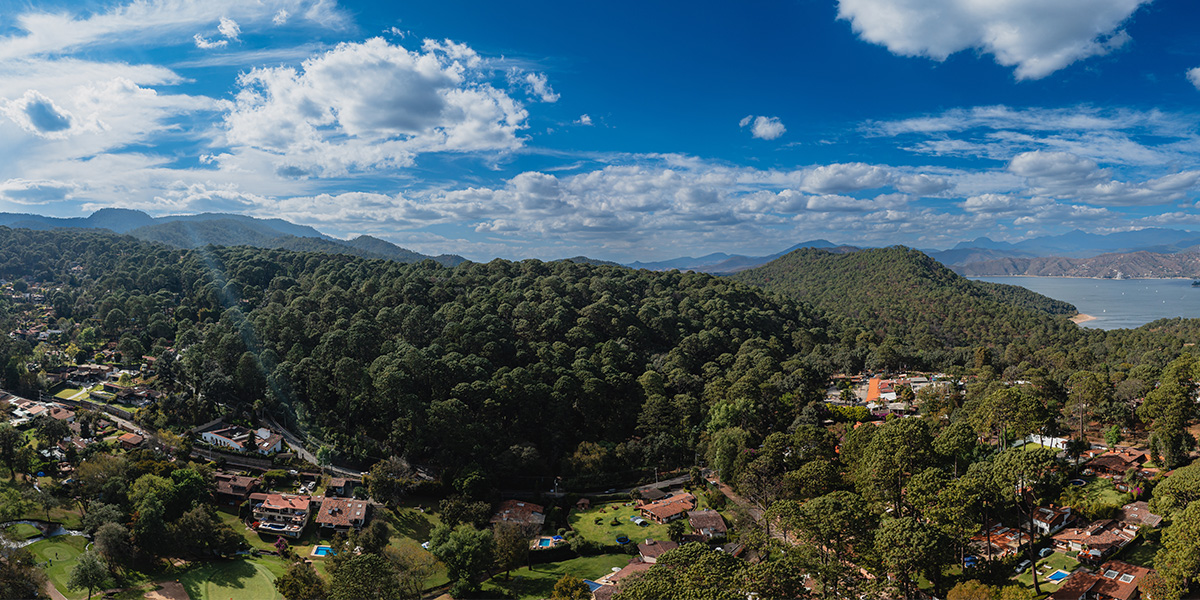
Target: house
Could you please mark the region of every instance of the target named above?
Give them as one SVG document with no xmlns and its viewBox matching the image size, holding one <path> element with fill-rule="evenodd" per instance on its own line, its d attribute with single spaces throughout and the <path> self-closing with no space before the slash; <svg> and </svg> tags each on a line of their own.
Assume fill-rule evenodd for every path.
<svg viewBox="0 0 1200 600">
<path fill-rule="evenodd" d="M 248 497 L 261 482 L 258 478 L 236 475 L 222 472 L 218 472 L 214 476 L 216 480 L 216 498 L 218 502 L 232 506 L 237 506 L 244 502 Z"/>
<path fill-rule="evenodd" d="M 544 506 L 516 500 L 507 500 L 499 504 L 490 521 L 491 523 L 512 522 L 527 527 L 540 529 L 545 521 Z"/>
<path fill-rule="evenodd" d="M 362 484 L 358 480 L 340 477 L 333 477 L 330 481 L 326 489 L 326 495 L 345 497 L 349 497 L 353 496 L 355 486 Z"/>
<path fill-rule="evenodd" d="M 1150 512 L 1148 505 L 1145 501 L 1138 501 L 1125 505 L 1114 517 L 1119 521 L 1135 525 L 1145 525 L 1156 528 L 1162 524 L 1163 517 Z"/>
<path fill-rule="evenodd" d="M 727 531 L 727 527 L 723 518 L 717 511 L 709 509 L 710 510 L 690 511 L 688 515 L 689 523 L 694 532 L 701 536 L 707 541 L 726 537 Z"/>
<path fill-rule="evenodd" d="M 992 523 L 985 531 L 972 537 L 970 541 L 970 546 L 982 555 L 991 555 L 1003 558 L 1017 553 L 1024 544 L 1032 542 L 1033 537 L 1030 533 L 1020 529 L 1008 527 L 998 523 Z"/>
<path fill-rule="evenodd" d="M 335 530 L 341 532 L 346 532 L 352 527 L 357 530 L 361 528 L 369 518 L 370 506 L 367 502 L 360 500 L 326 497 L 323 501 L 315 519 L 316 523 L 322 528 Z"/>
<path fill-rule="evenodd" d="M 55 419 L 69 424 L 74 422 L 75 418 L 75 412 L 72 411 L 57 405 L 53 405 L 49 410 L 48 415 Z"/>
<path fill-rule="evenodd" d="M 303 496 L 287 494 L 266 494 L 261 501 L 253 507 L 253 517 L 257 523 L 256 528 L 262 532 L 283 535 L 289 537 L 296 538 L 300 536 L 310 517 L 311 500 L 310 496 Z"/>
<path fill-rule="evenodd" d="M 695 507 L 696 501 L 692 494 L 684 492 L 676 494 L 658 501 L 643 505 L 640 509 L 643 518 L 662 524 L 684 517 L 686 513 Z"/>
<path fill-rule="evenodd" d="M 121 435 L 118 440 L 124 450 L 131 450 L 139 446 L 144 442 L 145 438 L 143 436 L 130 432 L 128 432 Z"/>
<path fill-rule="evenodd" d="M 265 455 L 282 450 L 282 436 L 264 428 L 260 428 L 252 432 L 247 428 L 235 425 L 225 427 L 222 423 L 215 428 L 200 432 L 201 438 L 204 442 L 214 446 L 227 448 L 241 452 L 257 452 Z"/>
<path fill-rule="evenodd" d="M 1130 468 L 1139 467 L 1148 461 L 1149 456 L 1147 451 L 1124 448 L 1103 453 L 1090 460 L 1084 465 L 1100 476 L 1105 477 L 1123 476 Z"/>
<path fill-rule="evenodd" d="M 1042 535 L 1050 535 L 1062 529 L 1072 518 L 1071 507 L 1039 507 L 1034 511 L 1033 518 L 1033 524 L 1038 533 Z"/>
<path fill-rule="evenodd" d="M 1078 559 L 1095 563 L 1123 548 L 1137 537 L 1137 526 L 1110 519 L 1095 521 L 1085 528 L 1067 528 L 1052 536 L 1055 550 L 1062 552 L 1079 552 Z"/>
<path fill-rule="evenodd" d="M 640 558 L 636 558 L 620 570 L 595 580 L 600 586 L 593 591 L 593 597 L 597 600 L 610 600 L 620 589 L 620 582 L 626 578 L 643 573 L 651 568 L 653 564 L 642 561 Z"/>
<path fill-rule="evenodd" d="M 1050 595 L 1050 600 L 1139 600 L 1141 596 L 1139 585 L 1153 570 L 1119 561 L 1112 560 L 1101 565 L 1097 572 L 1093 573 L 1082 570 L 1076 572 L 1063 582 L 1059 589 Z"/>
<path fill-rule="evenodd" d="M 587 498 L 580 498 L 576 503 L 576 510 L 583 511 L 589 510 L 591 506 L 591 501 Z"/>
<path fill-rule="evenodd" d="M 645 563 L 655 564 L 659 556 L 668 551 L 677 548 L 678 544 L 672 541 L 657 541 L 653 539 L 646 539 L 644 543 L 638 544 L 639 555 Z"/>
</svg>

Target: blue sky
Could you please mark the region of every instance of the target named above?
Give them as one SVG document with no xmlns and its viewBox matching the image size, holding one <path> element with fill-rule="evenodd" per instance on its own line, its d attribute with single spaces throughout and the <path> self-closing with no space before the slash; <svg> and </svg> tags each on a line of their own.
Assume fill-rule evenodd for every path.
<svg viewBox="0 0 1200 600">
<path fill-rule="evenodd" d="M 454 252 L 476 260 L 584 255 L 620 261 L 651 260 L 719 251 L 764 255 L 816 237 L 841 243 L 942 248 L 979 236 L 1011 241 L 1078 228 L 1098 233 L 1158 226 L 1200 230 L 1200 40 L 1193 33 L 1200 7 L 1187 0 L 795 0 L 788 2 L 456 2 L 394 3 L 293 0 L 145 0 L 137 2 L 0 2 L 0 211 L 76 216 L 109 206 L 137 208 L 156 215 L 222 211 L 288 219 L 342 238 L 367 233 L 428 253 Z"/>
</svg>

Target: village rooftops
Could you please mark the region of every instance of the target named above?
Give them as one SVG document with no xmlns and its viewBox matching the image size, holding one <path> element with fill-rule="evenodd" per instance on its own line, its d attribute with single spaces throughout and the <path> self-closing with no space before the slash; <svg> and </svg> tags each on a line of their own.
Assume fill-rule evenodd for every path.
<svg viewBox="0 0 1200 600">
<path fill-rule="evenodd" d="M 722 516 L 716 510 L 701 510 L 699 511 L 690 511 L 688 517 L 689 523 L 694 530 L 706 539 L 710 539 L 718 537 L 724 537 L 727 531 L 727 527 Z"/>
<path fill-rule="evenodd" d="M 1095 573 L 1077 571 L 1063 583 L 1059 589 L 1050 595 L 1050 600 L 1079 600 L 1083 599 L 1110 600 L 1138 600 L 1140 595 L 1139 585 L 1144 578 L 1154 572 L 1150 569 L 1114 560 L 1102 564 Z"/>
<path fill-rule="evenodd" d="M 524 525 L 542 525 L 545 521 L 544 506 L 516 500 L 507 500 L 500 503 L 490 521 L 491 523 L 512 522 Z"/>
<path fill-rule="evenodd" d="M 337 498 L 325 498 L 315 518 L 316 523 L 323 527 L 338 529 L 361 528 L 369 516 L 370 505 L 366 501 Z"/>
<path fill-rule="evenodd" d="M 1046 535 L 1052 534 L 1063 527 L 1067 522 L 1071 520 L 1072 512 L 1069 507 L 1038 507 L 1033 514 L 1033 520 L 1035 526 L 1041 534 Z"/>
<path fill-rule="evenodd" d="M 1117 520 L 1132 524 L 1146 525 L 1157 528 L 1162 524 L 1163 517 L 1150 512 L 1148 505 L 1145 501 L 1138 501 L 1123 506 L 1116 516 Z"/>
<path fill-rule="evenodd" d="M 1137 535 L 1136 527 L 1111 519 L 1096 521 L 1085 527 L 1064 529 L 1053 536 L 1056 549 L 1063 552 L 1074 551 L 1079 552 L 1079 559 L 1097 561 L 1119 550 L 1131 542 Z"/>
<path fill-rule="evenodd" d="M 639 555 L 648 563 L 652 563 L 656 562 L 657 558 L 667 551 L 672 550 L 678 547 L 677 543 L 669 540 L 663 541 L 659 541 L 652 539 L 646 539 L 644 543 L 638 544 Z"/>
</svg>

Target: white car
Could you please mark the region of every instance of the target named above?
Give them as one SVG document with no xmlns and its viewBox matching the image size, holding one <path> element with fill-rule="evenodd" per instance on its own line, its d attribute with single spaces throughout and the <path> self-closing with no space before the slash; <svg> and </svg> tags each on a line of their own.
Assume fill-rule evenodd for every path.
<svg viewBox="0 0 1200 600">
<path fill-rule="evenodd" d="M 1043 558 L 1047 556 L 1048 556 L 1054 552 L 1053 548 L 1048 547 L 1043 549 L 1039 552 L 1039 556 Z"/>
<path fill-rule="evenodd" d="M 1026 559 L 1017 565 L 1015 572 L 1019 574 L 1023 573 L 1031 564 L 1030 560 Z"/>
</svg>

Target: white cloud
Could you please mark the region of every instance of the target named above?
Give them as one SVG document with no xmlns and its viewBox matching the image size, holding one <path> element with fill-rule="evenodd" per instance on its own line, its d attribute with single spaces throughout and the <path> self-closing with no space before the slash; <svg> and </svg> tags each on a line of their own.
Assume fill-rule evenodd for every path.
<svg viewBox="0 0 1200 600">
<path fill-rule="evenodd" d="M 281 8 L 274 16 L 272 19 L 272 23 L 277 26 L 280 26 L 286 24 L 291 14 L 285 9 Z"/>
<path fill-rule="evenodd" d="M 583 114 L 576 120 L 572 122 L 575 124 L 585 126 L 591 126 L 593 123 L 592 118 L 587 114 Z"/>
<path fill-rule="evenodd" d="M 739 127 L 743 128 L 752 123 L 751 132 L 753 137 L 766 140 L 772 140 L 780 138 L 787 130 L 778 117 L 773 117 L 759 116 L 755 117 L 751 115 L 743 118 L 739 123 Z"/>
<path fill-rule="evenodd" d="M 1178 172 L 1141 182 L 1126 182 L 1113 179 L 1111 169 L 1101 169 L 1094 161 L 1068 153 L 1035 151 L 1019 154 L 1010 163 L 1007 170 L 1027 179 L 1033 192 L 1061 198 L 1077 199 L 1092 204 L 1112 206 L 1156 205 L 1181 200 L 1200 183 L 1200 171 L 1194 170 Z"/>
<path fill-rule="evenodd" d="M 275 155 L 277 165 L 297 168 L 319 176 L 342 174 L 352 170 L 409 165 L 417 154 L 428 152 L 508 151 L 523 145 L 516 132 L 525 127 L 526 110 L 506 93 L 487 84 L 482 61 L 467 45 L 426 40 L 421 53 L 375 38 L 362 43 L 348 43 L 305 61 L 299 69 L 287 67 L 256 69 L 239 77 L 240 89 L 225 118 L 228 142 L 236 147 Z"/>
<path fill-rule="evenodd" d="M 237 41 L 241 33 L 241 29 L 236 21 L 227 17 L 222 16 L 219 21 L 218 31 L 227 39 Z"/>
<path fill-rule="evenodd" d="M 44 138 L 65 138 L 71 130 L 76 127 L 77 119 L 69 112 L 60 107 L 52 100 L 37 90 L 28 90 L 21 98 L 14 100 L 0 100 L 0 112 L 26 131 Z"/>
<path fill-rule="evenodd" d="M 546 75 L 541 73 L 527 73 L 524 78 L 529 93 L 538 97 L 544 102 L 550 103 L 554 103 L 560 98 L 559 94 L 555 93 L 549 83 Z"/>
<path fill-rule="evenodd" d="M 821 194 L 832 193 L 844 193 L 869 189 L 881 188 L 891 184 L 893 180 L 893 174 L 887 169 L 879 166 L 862 163 L 845 163 L 820 166 L 812 170 L 804 176 L 801 186 L 804 190 Z"/>
<path fill-rule="evenodd" d="M 193 37 L 196 47 L 202 49 L 214 49 L 226 47 L 228 44 L 228 40 L 210 40 L 197 33 Z"/>
<path fill-rule="evenodd" d="M 1196 67 L 1189 70 L 1186 74 L 1188 80 L 1198 89 L 1200 89 L 1200 67 Z"/>
<path fill-rule="evenodd" d="M 73 184 L 49 180 L 33 180 L 14 178 L 0 183 L 0 197 L 9 202 L 26 205 L 41 205 L 61 201 L 69 198 L 77 186 Z"/>
<path fill-rule="evenodd" d="M 925 57 L 940 61 L 959 51 L 974 49 L 992 55 L 999 65 L 1016 67 L 1015 74 L 1018 79 L 1039 79 L 1082 59 L 1107 54 L 1128 42 L 1129 36 L 1120 28 L 1140 6 L 1152 0 L 1077 0 L 1069 3 L 1039 0 L 839 0 L 838 18 L 850 21 L 853 30 L 866 41 L 884 46 L 895 55 Z"/>
<path fill-rule="evenodd" d="M 89 47 L 122 45 L 137 42 L 146 43 L 157 40 L 170 42 L 224 17 L 247 23 L 264 23 L 273 19 L 279 10 L 287 10 L 291 14 L 302 14 L 311 23 L 328 28 L 345 28 L 350 21 L 335 3 L 324 0 L 265 0 L 261 2 L 246 2 L 242 0 L 206 0 L 202 2 L 187 0 L 162 0 L 154 2 L 136 0 L 98 12 L 28 12 L 16 15 L 10 29 L 18 33 L 0 37 L 0 60 L 6 60 L 67 52 Z"/>
</svg>

